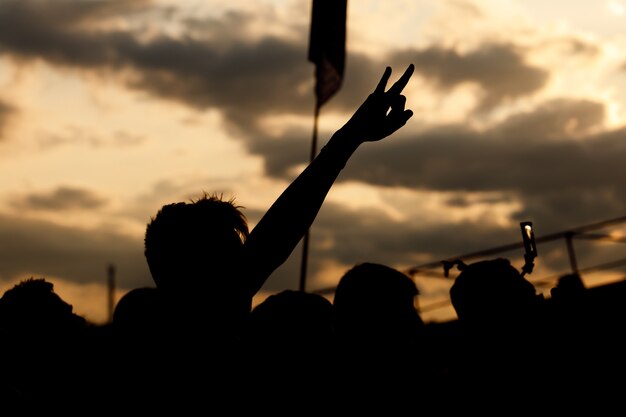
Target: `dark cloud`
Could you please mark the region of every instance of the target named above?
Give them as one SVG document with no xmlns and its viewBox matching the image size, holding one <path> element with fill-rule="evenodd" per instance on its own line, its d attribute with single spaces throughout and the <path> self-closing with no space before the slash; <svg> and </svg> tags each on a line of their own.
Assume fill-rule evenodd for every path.
<svg viewBox="0 0 626 417">
<path fill-rule="evenodd" d="M 622 130 L 593 135 L 588 133 L 601 126 L 604 116 L 603 105 L 588 101 L 559 100 L 546 103 L 532 112 L 514 115 L 488 130 L 480 131 L 461 125 L 432 127 L 418 134 L 399 132 L 393 137 L 375 145 L 363 144 L 342 172 L 341 179 L 359 181 L 382 186 L 399 186 L 417 189 L 428 189 L 444 191 L 544 190 L 572 186 L 595 187 L 620 177 L 612 174 L 619 171 L 625 143 Z M 295 166 L 279 168 L 284 159 L 276 151 L 281 145 L 295 157 L 294 142 L 304 135 L 303 131 L 289 133 L 279 141 L 263 140 L 256 143 L 255 151 L 266 155 L 271 172 L 284 173 Z"/>
<path fill-rule="evenodd" d="M 435 223 L 422 222 L 417 218 L 401 222 L 394 220 L 383 211 L 369 208 L 365 209 L 351 210 L 334 204 L 325 204 L 315 225 L 315 235 L 319 236 L 318 245 L 312 245 L 313 250 L 333 256 L 344 263 L 361 262 L 369 259 L 378 262 L 397 264 L 412 258 L 420 257 L 431 257 L 434 261 L 492 245 L 498 245 L 506 242 L 510 235 L 506 230 L 493 224 L 467 221 L 463 224 Z M 331 246 L 327 245 L 328 241 L 336 242 Z"/>
<path fill-rule="evenodd" d="M 480 131 L 461 125 L 432 127 L 418 134 L 399 132 L 393 137 L 375 145 L 363 144 L 350 160 L 337 181 L 356 181 L 384 187 L 400 187 L 417 190 L 455 192 L 457 198 L 449 204 L 463 204 L 464 193 L 479 192 L 496 192 L 503 201 L 518 202 L 524 206 L 517 215 L 524 218 L 533 216 L 556 228 L 618 215 L 626 212 L 626 176 L 622 175 L 626 148 L 626 129 L 601 132 L 605 114 L 603 105 L 591 101 L 559 99 L 547 102 L 528 112 L 515 114 L 489 129 Z M 263 140 L 255 143 L 254 151 L 265 156 L 268 173 L 286 178 L 295 165 L 305 161 L 303 138 L 307 137 L 304 131 L 290 133 L 280 140 Z M 294 163 L 284 166 L 288 160 L 278 152 L 282 148 Z"/>
<path fill-rule="evenodd" d="M 3 140 L 3 135 L 9 122 L 10 117 L 15 114 L 15 108 L 4 102 L 0 100 L 0 140 Z"/>
<path fill-rule="evenodd" d="M 136 286 L 153 285 L 143 254 L 143 243 L 141 239 L 132 239 L 127 236 L 103 229 L 87 230 L 56 225 L 48 222 L 29 220 L 22 217 L 14 217 L 0 214 L 0 277 L 9 278 L 29 274 L 45 277 L 59 277 L 79 283 L 106 283 L 106 267 L 111 263 L 117 266 L 119 288 L 131 288 Z"/>
<path fill-rule="evenodd" d="M 525 214 L 546 215 L 560 223 L 570 221 L 574 224 L 585 219 L 611 217 L 626 210 L 626 178 L 622 175 L 626 145 L 626 129 L 594 134 L 588 133 L 600 126 L 603 115 L 602 105 L 586 101 L 560 101 L 540 106 L 535 112 L 513 116 L 491 129 L 481 132 L 462 126 L 451 126 L 431 129 L 411 138 L 405 134 L 376 145 L 376 149 L 365 144 L 349 162 L 340 179 L 361 181 L 382 186 L 400 186 L 412 189 L 473 192 L 480 191 L 497 191 L 506 193 L 525 204 Z"/>
<path fill-rule="evenodd" d="M 310 113 L 312 104 L 312 64 L 306 61 L 305 35 L 297 42 L 270 37 L 252 39 L 241 34 L 243 22 L 252 17 L 239 14 L 228 14 L 220 21 L 206 19 L 206 29 L 201 33 L 191 32 L 179 38 L 159 33 L 148 39 L 139 31 L 100 28 L 93 22 L 118 12 L 120 18 L 128 18 L 125 8 L 103 8 L 99 2 L 63 1 L 58 8 L 56 2 L 26 2 L 11 1 L 0 4 L 0 45 L 4 54 L 23 59 L 43 59 L 56 65 L 120 77 L 130 86 L 162 98 L 176 100 L 200 109 L 219 107 L 235 125 L 244 128 L 248 125 L 254 126 L 255 119 L 269 113 Z M 196 18 L 193 27 L 200 26 Z M 308 83 L 310 88 L 301 88 Z M 91 22 L 91 26 L 82 23 Z"/>
<path fill-rule="evenodd" d="M 30 1 L 14 0 L 3 0 L 0 11 L 0 15 L 6 18 L 6 14 L 10 13 L 14 16 L 16 24 L 12 27 L 5 27 L 7 31 L 20 30 L 16 26 L 21 23 L 27 23 L 31 25 L 31 29 L 36 29 L 36 26 L 62 26 L 66 25 L 73 26 L 98 23 L 109 18 L 115 18 L 121 15 L 128 15 L 147 10 L 153 0 L 118 0 L 96 1 L 66 0 L 34 0 Z"/>
<path fill-rule="evenodd" d="M 103 2 L 60 0 L 56 1 L 50 0 L 32 1 L 7 0 L 0 4 L 0 43 L 4 52 L 24 58 L 37 58 L 44 59 L 56 64 L 81 66 L 79 67 L 118 66 L 124 64 L 124 57 L 119 54 L 118 49 L 127 42 L 134 42 L 133 38 L 127 33 L 89 28 L 88 24 L 94 25 L 100 19 L 111 17 L 130 10 L 122 0 Z M 134 7 L 143 2 L 131 1 L 127 5 Z"/>
<path fill-rule="evenodd" d="M 17 113 L 16 108 L 5 101 L 0 100 L 0 141 L 2 141 L 9 125 L 12 119 Z"/>
<path fill-rule="evenodd" d="M 66 186 L 61 186 L 50 192 L 46 193 L 34 193 L 25 196 L 15 202 L 14 206 L 20 209 L 35 210 L 60 211 L 68 210 L 83 209 L 91 210 L 100 208 L 106 205 L 106 200 L 103 198 L 86 189 Z"/>
<path fill-rule="evenodd" d="M 525 141 L 544 143 L 553 139 L 569 140 L 575 138 L 581 138 L 601 129 L 605 121 L 605 109 L 603 104 L 588 100 L 555 99 L 541 104 L 533 111 L 515 114 L 511 116 L 492 130 L 491 134 L 504 140 L 518 138 Z"/>
<path fill-rule="evenodd" d="M 548 71 L 530 65 L 525 62 L 523 52 L 513 44 L 482 44 L 477 49 L 466 52 L 460 52 L 455 49 L 433 46 L 414 52 L 404 52 L 403 55 L 412 54 L 410 61 L 415 63 L 416 72 L 433 82 L 435 86 L 443 90 L 450 90 L 464 83 L 474 83 L 482 88 L 483 94 L 478 110 L 487 110 L 505 102 L 513 99 L 534 93 L 544 86 L 548 79 Z"/>
</svg>

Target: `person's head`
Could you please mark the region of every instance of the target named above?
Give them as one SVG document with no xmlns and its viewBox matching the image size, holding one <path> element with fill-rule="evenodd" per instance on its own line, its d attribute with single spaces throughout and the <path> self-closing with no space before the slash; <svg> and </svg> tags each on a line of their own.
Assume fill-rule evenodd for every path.
<svg viewBox="0 0 626 417">
<path fill-rule="evenodd" d="M 6 291 L 0 299 L 0 327 L 8 331 L 33 335 L 40 334 L 71 332 L 84 328 L 88 324 L 86 319 L 74 313 L 72 305 L 66 302 L 55 292 L 53 283 L 43 278 L 30 278 L 20 282 Z"/>
<path fill-rule="evenodd" d="M 165 304 L 160 292 L 157 288 L 151 287 L 140 287 L 132 289 L 122 296 L 116 305 L 113 314 L 112 323 L 117 330 L 124 335 L 137 336 L 153 335 L 163 328 L 167 318 Z"/>
<path fill-rule="evenodd" d="M 253 309 L 250 318 L 251 331 L 255 339 L 264 341 L 271 340 L 275 344 L 284 345 L 282 349 L 293 346 L 284 346 L 291 344 L 299 344 L 310 349 L 318 344 L 327 342 L 333 335 L 333 307 L 331 302 L 322 295 L 294 290 L 284 290 L 275 294 L 271 295 Z"/>
<path fill-rule="evenodd" d="M 459 320 L 467 322 L 492 322 L 496 320 L 509 320 L 528 316 L 537 305 L 539 297 L 533 284 L 522 276 L 520 272 L 505 257 L 476 262 L 463 267 L 450 289 L 450 298 Z"/>
<path fill-rule="evenodd" d="M 415 306 L 415 302 L 419 292 L 417 286 L 410 277 L 396 269 L 382 264 L 366 262 L 355 265 L 342 276 L 335 291 L 333 302 L 338 330 L 379 333 L 387 331 L 398 334 L 407 331 L 411 332 L 424 324 Z"/>
<path fill-rule="evenodd" d="M 206 282 L 205 276 L 209 273 L 223 279 L 229 269 L 235 268 L 242 248 L 249 233 L 246 216 L 241 212 L 241 206 L 235 205 L 234 200 L 224 200 L 218 195 L 209 195 L 205 193 L 201 198 L 187 202 L 174 203 L 163 206 L 147 225 L 145 236 L 145 256 L 156 287 L 169 291 L 184 288 L 192 283 L 194 287 L 219 284 L 216 279 L 213 283 Z"/>
</svg>

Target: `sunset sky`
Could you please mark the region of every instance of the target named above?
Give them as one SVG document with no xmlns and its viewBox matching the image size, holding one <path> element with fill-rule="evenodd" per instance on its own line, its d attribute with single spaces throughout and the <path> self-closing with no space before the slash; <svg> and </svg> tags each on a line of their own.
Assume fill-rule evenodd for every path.
<svg viewBox="0 0 626 417">
<path fill-rule="evenodd" d="M 117 298 L 133 287 L 153 285 L 143 254 L 143 235 L 147 223 L 162 205 L 197 197 L 204 191 L 232 197 L 243 207 L 251 227 L 308 162 L 313 124 L 313 64 L 307 60 L 311 2 L 300 0 L 233 1 L 229 0 L 0 0 L 0 291 L 30 276 L 47 278 L 75 311 L 98 323 L 107 319 L 106 267 L 116 265 Z M 626 215 L 626 0 L 348 0 L 345 78 L 340 90 L 322 109 L 319 121 L 319 147 L 344 123 L 375 86 L 387 65 L 393 67 L 392 82 L 413 62 L 416 70 L 404 92 L 414 115 L 403 129 L 381 142 L 361 145 L 335 183 L 311 230 L 307 290 L 332 287 L 349 267 L 363 261 L 384 263 L 402 269 L 521 240 L 518 222 L 531 219 L 539 236 Z M 566 245 L 560 241 L 540 247 L 531 282 L 569 270 Z M 577 243 L 578 266 L 585 267 L 626 256 L 624 243 L 589 244 Z M 267 282 L 263 294 L 298 288 L 301 248 Z M 450 279 L 417 276 L 421 306 L 447 299 Z M 450 308 L 424 313 L 426 319 L 450 318 Z M 602 280 L 623 277 L 623 269 L 603 272 Z M 503 254 L 520 267 L 521 250 Z M 625 229 L 621 225 L 605 232 L 618 236 Z"/>
</svg>

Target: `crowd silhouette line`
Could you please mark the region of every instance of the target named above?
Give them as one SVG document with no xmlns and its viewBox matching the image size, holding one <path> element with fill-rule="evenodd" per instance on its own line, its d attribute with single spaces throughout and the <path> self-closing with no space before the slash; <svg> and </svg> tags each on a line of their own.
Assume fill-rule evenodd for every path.
<svg viewBox="0 0 626 417">
<path fill-rule="evenodd" d="M 44 278 L 30 278 L 15 285 L 0 297 L 0 347 L 5 363 L 0 378 L 0 399 L 5 409 L 20 410 L 12 415 L 58 411 L 70 414 L 98 404 L 100 411 L 187 412 L 227 410 L 229 414 L 259 411 L 267 402 L 276 413 L 327 412 L 330 403 L 340 412 L 363 413 L 382 408 L 395 415 L 410 407 L 437 408 L 440 412 L 495 411 L 504 414 L 547 406 L 541 394 L 560 387 L 566 394 L 554 394 L 548 405 L 564 410 L 587 399 L 618 400 L 612 381 L 625 370 L 623 330 L 626 304 L 610 302 L 626 290 L 591 297 L 578 275 L 563 277 L 546 300 L 508 259 L 498 258 L 462 265 L 449 294 L 458 319 L 447 324 L 425 323 L 416 307 L 420 292 L 412 278 L 389 265 L 358 261 L 340 277 L 332 300 L 305 291 L 283 290 L 252 308 L 252 300 L 274 271 L 285 262 L 316 218 L 331 187 L 355 151 L 364 143 L 382 141 L 403 127 L 412 116 L 402 93 L 414 71 L 412 63 L 388 89 L 391 67 L 387 67 L 375 88 L 320 152 L 275 201 L 251 231 L 241 205 L 220 195 L 205 193 L 197 199 L 163 205 L 146 224 L 145 255 L 155 286 L 131 289 L 117 302 L 111 323 L 95 325 L 79 315 L 54 290 L 53 284 Z"/>
</svg>

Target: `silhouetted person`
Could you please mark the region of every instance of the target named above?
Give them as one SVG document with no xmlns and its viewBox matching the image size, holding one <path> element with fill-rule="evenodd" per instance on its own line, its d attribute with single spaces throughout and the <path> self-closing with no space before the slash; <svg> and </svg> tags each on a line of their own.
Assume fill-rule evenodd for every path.
<svg viewBox="0 0 626 417">
<path fill-rule="evenodd" d="M 450 298 L 459 320 L 467 325 L 481 329 L 485 328 L 489 331 L 496 325 L 508 325 L 511 321 L 525 323 L 528 319 L 530 314 L 536 311 L 540 297 L 537 293 L 534 285 L 521 275 L 519 271 L 511 265 L 509 260 L 504 258 L 499 258 L 492 260 L 480 261 L 464 267 L 456 278 L 450 289 Z"/>
<path fill-rule="evenodd" d="M 556 287 L 550 289 L 549 310 L 553 331 L 558 335 L 557 339 L 563 347 L 572 352 L 578 351 L 584 344 L 587 348 L 595 328 L 600 324 L 594 317 L 594 308 L 588 296 L 588 292 L 579 274 L 573 273 L 559 277 Z"/>
<path fill-rule="evenodd" d="M 271 295 L 253 309 L 250 318 L 248 336 L 255 343 L 262 345 L 273 345 L 268 351 L 279 357 L 283 355 L 290 356 L 305 357 L 323 348 L 334 347 L 334 337 L 333 306 L 331 302 L 322 295 L 295 290 L 284 290 L 278 293 Z"/>
<path fill-rule="evenodd" d="M 624 298 L 626 294 L 626 282 L 618 282 L 594 288 L 587 288 L 578 272 L 560 276 L 556 286 L 550 290 L 551 324 L 555 337 L 555 352 L 550 361 L 550 369 L 561 378 L 560 386 L 567 397 L 585 398 L 587 404 L 603 405 L 608 411 L 624 408 L 621 392 L 623 388 L 622 383 L 615 383 L 626 370 L 626 343 L 623 338 L 626 321 Z M 584 404 L 579 400 L 575 403 L 579 407 Z"/>
<path fill-rule="evenodd" d="M 453 390 L 459 401 L 463 396 L 467 407 L 476 407 L 480 410 L 487 410 L 494 405 L 493 398 L 509 402 L 517 407 L 528 406 L 535 409 L 538 393 L 550 386 L 550 373 L 543 373 L 546 350 L 550 351 L 553 346 L 548 337 L 544 320 L 544 301 L 542 295 L 537 293 L 535 287 L 504 257 L 460 266 L 461 271 L 450 288 L 450 298 L 461 326 L 462 336 L 451 381 Z"/>
<path fill-rule="evenodd" d="M 138 343 L 151 343 L 147 340 L 154 338 L 159 338 L 161 334 L 165 334 L 168 317 L 166 306 L 161 293 L 156 287 L 141 287 L 132 289 L 122 296 L 115 306 L 112 319 L 112 324 L 116 332 L 122 337 L 129 338 Z"/>
<path fill-rule="evenodd" d="M 401 92 L 410 79 L 414 68 L 411 64 L 390 90 L 384 91 L 392 69 L 387 67 L 378 85 L 345 125 L 336 132 L 313 161 L 282 193 L 250 233 L 241 207 L 216 195 L 206 195 L 194 201 L 174 203 L 163 206 L 147 226 L 145 238 L 145 254 L 155 285 L 181 306 L 202 314 L 215 325 L 238 323 L 249 314 L 253 297 L 275 269 L 287 259 L 313 222 L 330 188 L 354 151 L 364 142 L 378 141 L 390 135 L 403 126 L 413 114 L 404 108 L 406 99 Z"/>
<path fill-rule="evenodd" d="M 213 193 L 189 202 L 179 202 L 163 206 L 147 225 L 145 237 L 145 254 L 151 274 L 158 289 L 162 291 L 170 312 L 177 317 L 176 339 L 180 342 L 182 350 L 176 356 L 186 362 L 180 367 L 199 368 L 198 360 L 217 361 L 226 375 L 237 375 L 230 367 L 231 362 L 238 362 L 238 344 L 252 305 L 252 298 L 276 269 L 285 262 L 313 222 L 330 188 L 351 156 L 362 143 L 382 140 L 404 126 L 413 113 L 405 108 L 406 99 L 401 93 L 415 69 L 411 64 L 399 79 L 385 92 L 392 68 L 387 67 L 377 86 L 343 127 L 336 131 L 314 159 L 277 199 L 249 234 L 245 215 L 233 200 L 224 200 Z M 211 372 L 219 380 L 221 372 Z"/>
<path fill-rule="evenodd" d="M 353 406 L 364 412 L 371 407 L 384 405 L 392 410 L 402 410 L 411 405 L 423 404 L 423 388 L 432 382 L 434 370 L 429 367 L 428 342 L 425 338 L 424 324 L 415 306 L 418 288 L 411 278 L 397 269 L 382 264 L 365 262 L 355 265 L 342 276 L 335 291 L 333 302 L 338 343 L 337 376 L 339 386 L 349 387 L 354 397 L 347 394 L 342 400 L 342 406 L 356 411 Z"/>
<path fill-rule="evenodd" d="M 386 265 L 366 262 L 354 266 L 342 276 L 335 291 L 333 302 L 335 310 L 337 331 L 342 339 L 355 340 L 368 345 L 377 344 L 397 344 L 413 343 L 423 326 L 423 322 L 415 306 L 416 298 L 419 293 L 417 286 L 406 274 Z"/>
<path fill-rule="evenodd" d="M 86 355 L 83 349 L 85 333 L 89 324 L 85 318 L 73 312 L 73 307 L 62 299 L 54 290 L 54 284 L 42 278 L 30 278 L 20 282 L 6 291 L 0 299 L 0 324 L 1 350 L 4 359 L 0 377 L 10 393 L 16 395 L 26 410 L 42 412 L 46 411 L 61 410 L 70 411 L 81 398 L 78 369 Z M 24 408 L 16 411 L 24 413 Z"/>
<path fill-rule="evenodd" d="M 295 290 L 285 290 L 270 296 L 252 310 L 245 344 L 248 359 L 251 363 L 250 367 L 262 382 L 266 378 L 272 380 L 255 384 L 251 397 L 261 403 L 269 398 L 283 397 L 285 401 L 276 401 L 272 406 L 272 413 L 279 411 L 294 412 L 288 404 L 299 404 L 305 406 L 309 412 L 315 410 L 323 413 L 328 410 L 328 404 L 333 402 L 335 383 L 328 370 L 332 368 L 336 353 L 332 303 L 322 295 Z"/>
<path fill-rule="evenodd" d="M 35 337 L 53 335 L 74 334 L 77 329 L 82 329 L 87 323 L 85 318 L 73 312 L 73 306 L 64 301 L 54 290 L 54 284 L 43 278 L 30 278 L 20 282 L 6 291 L 0 299 L 0 325 L 6 331 L 26 337 Z"/>
<path fill-rule="evenodd" d="M 176 325 L 171 318 L 161 291 L 154 287 L 138 287 L 130 290 L 121 297 L 115 307 L 112 319 L 112 351 L 115 357 L 109 379 L 116 381 L 111 387 L 111 397 L 121 407 L 145 411 L 149 410 L 156 411 L 163 407 L 178 403 L 178 397 L 171 402 L 168 399 L 178 393 L 167 380 L 171 377 L 188 379 L 186 372 L 179 372 L 177 368 L 181 363 L 177 355 L 185 353 L 178 348 L 179 341 L 171 336 L 176 334 L 172 326 Z M 168 359 L 173 354 L 174 358 Z"/>
</svg>

